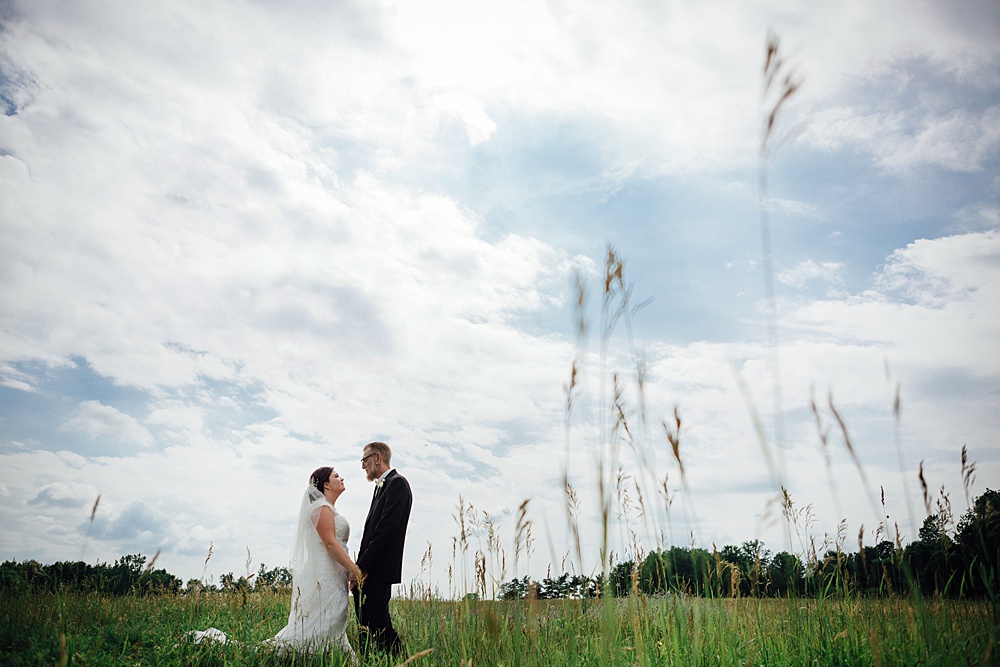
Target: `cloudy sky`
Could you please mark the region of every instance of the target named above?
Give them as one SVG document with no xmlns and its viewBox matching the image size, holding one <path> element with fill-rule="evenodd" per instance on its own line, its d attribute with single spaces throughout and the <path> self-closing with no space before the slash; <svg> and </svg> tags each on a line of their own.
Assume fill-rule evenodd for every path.
<svg viewBox="0 0 1000 667">
<path fill-rule="evenodd" d="M 888 537 L 911 541 L 926 512 L 919 467 L 933 506 L 943 487 L 957 517 L 967 506 L 960 451 L 976 466 L 969 495 L 1000 484 L 1000 7 L 990 0 L 941 3 L 851 0 L 826 7 L 788 0 L 699 2 L 515 0 L 510 2 L 257 0 L 184 2 L 10 0 L 0 3 L 0 463 L 0 559 L 106 561 L 138 552 L 185 579 L 286 563 L 294 518 L 309 471 L 332 463 L 348 480 L 338 507 L 354 524 L 356 549 L 371 493 L 357 460 L 366 441 L 387 440 L 415 493 L 403 578 L 449 593 L 463 588 L 474 550 L 488 546 L 484 511 L 495 524 L 506 567 L 490 563 L 493 577 L 596 568 L 599 561 L 602 475 L 611 500 L 610 545 L 618 556 L 671 544 L 709 548 L 761 538 L 770 550 L 804 552 L 841 532 L 850 550 Z M 761 93 L 767 35 L 780 37 L 781 73 L 800 86 L 779 111 L 761 180 L 761 126 L 777 92 Z M 631 316 L 610 329 L 602 313 L 607 244 L 623 259 Z M 456 519 L 460 499 L 475 509 L 464 562 Z M 582 563 L 568 524 L 564 474 L 574 489 Z M 530 552 L 516 538 L 518 509 L 526 499 L 533 540 Z M 774 498 L 781 485 L 791 494 L 795 526 L 782 521 Z M 630 435 L 613 430 L 615 374 Z M 679 414 L 681 473 L 664 429 Z M 765 219 L 772 249 L 769 263 L 761 242 Z M 573 361 L 580 369 L 566 408 Z"/>
</svg>

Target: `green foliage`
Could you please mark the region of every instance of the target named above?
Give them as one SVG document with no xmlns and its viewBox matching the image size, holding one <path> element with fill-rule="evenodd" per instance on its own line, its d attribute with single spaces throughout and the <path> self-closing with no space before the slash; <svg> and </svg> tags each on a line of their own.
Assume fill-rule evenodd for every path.
<svg viewBox="0 0 1000 667">
<path fill-rule="evenodd" d="M 960 561 L 968 577 L 966 592 L 978 595 L 987 595 L 996 603 L 1000 602 L 997 597 L 1000 583 L 1000 491 L 988 489 L 985 493 L 976 498 L 972 506 L 959 520 L 956 533 L 956 540 Z"/>
<path fill-rule="evenodd" d="M 519 600 L 527 597 L 531 582 L 527 575 L 520 579 L 516 578 L 501 584 L 499 594 L 499 599 L 504 600 Z"/>
<path fill-rule="evenodd" d="M 666 551 L 654 551 L 647 555 L 642 564 L 638 581 L 640 590 L 647 594 L 663 594 L 669 592 L 709 596 L 718 591 L 718 581 L 714 573 L 715 561 L 712 555 L 704 549 L 691 549 L 679 547 L 674 547 Z"/>
<path fill-rule="evenodd" d="M 16 593 L 39 591 L 90 591 L 112 595 L 177 593 L 181 587 L 180 579 L 162 569 L 154 569 L 145 565 L 146 557 L 137 554 L 120 557 L 112 566 L 101 563 L 93 566 L 83 562 L 58 562 L 51 565 L 42 565 L 33 560 L 21 562 L 7 561 L 0 565 L 0 591 Z"/>
<path fill-rule="evenodd" d="M 93 565 L 82 562 L 59 562 L 49 565 L 43 565 L 33 560 L 21 562 L 7 561 L 0 564 L 0 591 L 14 593 L 71 591 L 94 592 L 111 595 L 142 595 L 176 593 L 181 591 L 181 580 L 163 569 L 154 569 L 148 566 L 144 556 L 136 554 L 121 557 L 111 566 L 101 563 Z M 228 592 L 262 591 L 283 592 L 290 590 L 292 578 L 287 568 L 277 567 L 269 570 L 262 563 L 258 572 L 248 577 L 235 577 L 231 572 L 220 577 L 221 590 Z M 186 591 L 216 591 L 219 587 L 205 584 L 196 579 L 187 581 Z"/>
<path fill-rule="evenodd" d="M 536 665 L 745 665 L 749 664 L 938 665 L 992 664 L 999 628 L 988 601 L 890 599 L 708 599 L 683 595 L 650 597 L 640 592 L 625 598 L 565 600 L 474 601 L 392 600 L 392 615 L 412 654 L 430 651 L 410 664 L 425 667 L 490 664 L 510 667 Z M 240 596 L 218 593 L 115 596 L 81 591 L 57 595 L 46 591 L 0 593 L 0 664 L 7 666 L 68 664 L 178 667 L 182 665 L 325 666 L 346 664 L 339 652 L 281 659 L 262 645 L 288 618 L 289 594 L 249 591 L 245 605 Z M 194 645 L 184 639 L 189 630 L 216 627 L 230 635 L 231 643 Z M 376 653 L 365 657 L 363 664 L 379 667 L 401 663 Z"/>
<path fill-rule="evenodd" d="M 772 556 L 759 540 L 748 541 L 739 546 L 727 545 L 714 554 L 702 549 L 679 547 L 649 552 L 639 565 L 636 580 L 638 591 L 647 595 L 681 594 L 705 597 L 823 597 L 833 595 L 891 596 L 912 593 L 956 597 L 987 597 L 996 601 L 1000 571 L 1000 492 L 987 490 L 961 519 L 953 536 L 948 532 L 945 518 L 936 513 L 926 518 L 919 532 L 920 538 L 900 550 L 890 540 L 850 553 L 834 548 L 808 564 L 798 556 L 784 551 Z M 538 599 L 597 597 L 605 587 L 600 577 L 594 580 L 565 574 L 535 583 L 526 577 L 501 584 L 500 599 L 511 600 L 529 597 L 532 584 L 538 587 Z M 636 563 L 626 560 L 611 567 L 610 588 L 616 598 L 632 594 Z"/>
<path fill-rule="evenodd" d="M 261 591 L 265 590 L 274 592 L 290 590 L 292 583 L 292 576 L 289 570 L 283 567 L 277 567 L 270 570 L 262 563 L 256 575 L 253 585 L 254 590 Z"/>
</svg>

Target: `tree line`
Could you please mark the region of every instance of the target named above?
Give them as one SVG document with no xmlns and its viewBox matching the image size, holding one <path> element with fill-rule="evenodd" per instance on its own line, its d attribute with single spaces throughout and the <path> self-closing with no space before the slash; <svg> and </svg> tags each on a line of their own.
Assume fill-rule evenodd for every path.
<svg viewBox="0 0 1000 667">
<path fill-rule="evenodd" d="M 817 596 L 846 593 L 873 596 L 911 594 L 998 598 L 1000 584 L 1000 492 L 987 489 L 953 527 L 945 510 L 926 517 L 919 531 L 919 538 L 905 547 L 887 540 L 851 553 L 838 546 L 806 560 L 786 551 L 771 554 L 758 539 L 716 550 L 680 547 L 654 550 L 643 557 L 614 564 L 607 577 L 565 574 L 533 582 L 528 576 L 507 581 L 500 585 L 499 598 L 508 600 L 528 598 L 547 599 L 600 597 L 606 593 L 620 598 L 638 592 L 648 595 L 676 593 L 708 597 L 760 597 Z"/>
<path fill-rule="evenodd" d="M 218 585 L 191 578 L 183 588 L 181 580 L 164 569 L 152 567 L 153 562 L 147 564 L 145 556 L 134 554 L 120 557 L 111 565 L 100 563 L 93 565 L 80 561 L 43 565 L 34 560 L 20 562 L 6 561 L 0 564 L 0 591 L 13 593 L 50 592 L 67 590 L 114 595 L 155 595 L 199 591 L 239 592 L 290 589 L 292 578 L 287 568 L 280 567 L 269 569 L 262 563 L 258 572 L 245 576 L 236 576 L 231 572 L 221 576 Z"/>
</svg>

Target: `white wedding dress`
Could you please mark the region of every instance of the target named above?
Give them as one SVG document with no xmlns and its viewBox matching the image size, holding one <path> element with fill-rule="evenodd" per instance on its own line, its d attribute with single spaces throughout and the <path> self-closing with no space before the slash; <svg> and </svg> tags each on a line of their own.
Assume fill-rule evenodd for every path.
<svg viewBox="0 0 1000 667">
<path fill-rule="evenodd" d="M 310 485 L 303 497 L 290 566 L 293 578 L 291 606 L 287 624 L 273 637 L 265 642 L 283 652 L 317 652 L 331 646 L 340 647 L 352 663 L 357 663 L 357 657 L 348 640 L 346 632 L 350 605 L 349 572 L 329 555 L 316 529 L 322 507 L 328 507 L 334 512 L 336 539 L 346 551 L 351 529 L 345 516 L 336 511 L 320 492 Z M 214 627 L 204 631 L 188 633 L 196 644 L 205 641 L 227 642 L 226 635 Z"/>
</svg>

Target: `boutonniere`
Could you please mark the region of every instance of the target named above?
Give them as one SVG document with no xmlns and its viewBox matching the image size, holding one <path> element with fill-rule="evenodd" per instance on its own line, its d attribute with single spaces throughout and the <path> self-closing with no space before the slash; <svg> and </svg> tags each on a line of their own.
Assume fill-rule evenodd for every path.
<svg viewBox="0 0 1000 667">
<path fill-rule="evenodd" d="M 385 480 L 381 478 L 380 477 L 375 483 L 378 489 L 381 489 L 383 487 Z"/>
</svg>

